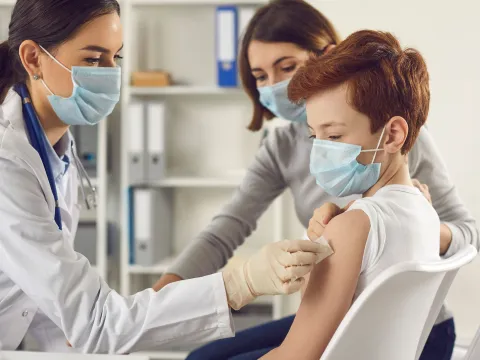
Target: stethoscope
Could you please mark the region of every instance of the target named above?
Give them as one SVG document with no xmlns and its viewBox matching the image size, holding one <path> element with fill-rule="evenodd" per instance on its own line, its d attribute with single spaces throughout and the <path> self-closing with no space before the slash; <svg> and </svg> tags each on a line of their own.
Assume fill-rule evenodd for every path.
<svg viewBox="0 0 480 360">
<path fill-rule="evenodd" d="M 22 100 L 23 115 L 26 128 L 31 144 L 39 154 L 44 167 L 55 202 L 55 212 L 54 219 L 59 229 L 62 230 L 62 225 L 60 209 L 57 190 L 53 173 L 47 154 L 47 146 L 51 146 L 47 143 L 47 139 L 31 101 L 29 92 L 25 84 L 21 83 L 14 86 L 14 90 L 18 93 Z M 82 195 L 86 204 L 87 209 L 96 208 L 96 190 L 92 185 L 87 173 L 76 154 L 75 146 L 72 142 L 72 153 L 78 172 L 81 187 Z M 90 188 L 90 193 L 87 197 L 84 186 L 83 179 L 86 179 L 88 187 Z"/>
</svg>

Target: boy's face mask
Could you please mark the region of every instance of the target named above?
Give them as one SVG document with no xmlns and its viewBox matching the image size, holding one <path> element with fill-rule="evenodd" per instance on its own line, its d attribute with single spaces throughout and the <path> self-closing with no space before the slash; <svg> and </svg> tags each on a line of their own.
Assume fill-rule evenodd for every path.
<svg viewBox="0 0 480 360">
<path fill-rule="evenodd" d="M 336 197 L 343 197 L 355 194 L 362 194 L 372 187 L 380 178 L 381 163 L 375 163 L 376 153 L 384 149 L 379 148 L 385 131 L 385 126 L 375 149 L 362 150 L 362 146 L 344 143 L 325 140 L 315 139 L 312 148 L 310 158 L 310 172 L 316 179 L 317 184 L 321 187 L 329 194 Z M 365 152 L 373 152 L 375 153 L 370 164 L 364 165 L 358 162 L 357 158 L 359 154 Z"/>
</svg>

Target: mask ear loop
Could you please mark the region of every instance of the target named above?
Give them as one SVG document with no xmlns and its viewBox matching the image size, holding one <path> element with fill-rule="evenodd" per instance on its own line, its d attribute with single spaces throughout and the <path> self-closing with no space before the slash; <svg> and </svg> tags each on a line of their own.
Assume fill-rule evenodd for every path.
<svg viewBox="0 0 480 360">
<path fill-rule="evenodd" d="M 375 163 L 374 162 L 378 151 L 383 150 L 383 148 L 381 149 L 379 149 L 379 147 L 383 138 L 383 136 L 385 132 L 386 127 L 386 125 L 383 129 L 377 145 L 373 158 L 371 164 Z"/>
<path fill-rule="evenodd" d="M 44 87 L 49 91 L 51 95 L 55 95 L 54 94 L 51 90 L 46 84 L 43 79 L 40 79 Z"/>
<path fill-rule="evenodd" d="M 67 71 L 71 73 L 73 72 L 69 69 L 59 61 L 44 48 L 43 46 L 39 45 L 39 46 L 50 58 Z"/>
<path fill-rule="evenodd" d="M 60 62 L 43 47 L 44 46 L 39 45 L 40 48 L 56 63 L 67 71 L 71 73 L 73 72 Z M 49 87 L 48 87 L 43 79 L 40 79 L 45 88 L 49 91 L 51 95 L 55 95 L 54 94 Z"/>
</svg>

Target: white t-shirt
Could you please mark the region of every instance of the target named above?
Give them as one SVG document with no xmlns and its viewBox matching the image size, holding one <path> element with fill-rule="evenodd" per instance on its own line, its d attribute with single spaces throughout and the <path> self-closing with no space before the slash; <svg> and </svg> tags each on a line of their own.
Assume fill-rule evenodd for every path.
<svg viewBox="0 0 480 360">
<path fill-rule="evenodd" d="M 435 210 L 417 188 L 403 185 L 389 185 L 382 188 L 371 197 L 356 200 L 348 210 L 363 210 L 369 218 L 371 226 L 365 248 L 360 275 L 356 291 L 355 298 L 381 273 L 388 268 L 399 263 L 409 261 L 434 261 L 439 259 L 440 220 Z"/>
</svg>

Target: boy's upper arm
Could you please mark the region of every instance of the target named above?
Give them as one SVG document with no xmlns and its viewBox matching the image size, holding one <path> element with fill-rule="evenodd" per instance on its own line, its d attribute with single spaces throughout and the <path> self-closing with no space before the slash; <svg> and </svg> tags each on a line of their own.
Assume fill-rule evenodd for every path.
<svg viewBox="0 0 480 360">
<path fill-rule="evenodd" d="M 325 229 L 324 236 L 330 243 L 335 253 L 315 266 L 310 276 L 308 286 L 292 326 L 278 354 L 282 358 L 291 358 L 312 359 L 318 360 L 324 351 L 334 333 L 350 307 L 354 296 L 362 263 L 363 256 L 370 228 L 370 221 L 367 215 L 361 210 L 352 210 L 334 218 Z"/>
</svg>

